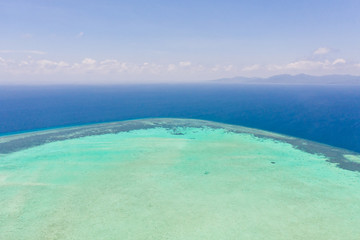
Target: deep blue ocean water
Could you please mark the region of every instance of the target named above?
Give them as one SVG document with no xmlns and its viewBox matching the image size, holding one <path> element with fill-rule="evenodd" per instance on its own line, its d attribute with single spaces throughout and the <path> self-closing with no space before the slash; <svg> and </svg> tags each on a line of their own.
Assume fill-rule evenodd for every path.
<svg viewBox="0 0 360 240">
<path fill-rule="evenodd" d="M 0 86 L 0 134 L 44 128 L 111 121 L 155 117 L 196 118 L 256 128 L 307 139 L 355 151 L 360 152 L 360 86 L 296 86 L 264 85 L 229 85 L 203 84 L 201 85 L 143 85 L 107 86 Z"/>
</svg>

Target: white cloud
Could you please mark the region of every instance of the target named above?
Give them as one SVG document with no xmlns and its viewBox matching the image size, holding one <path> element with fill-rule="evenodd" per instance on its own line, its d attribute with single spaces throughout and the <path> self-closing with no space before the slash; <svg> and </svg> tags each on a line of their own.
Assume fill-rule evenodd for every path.
<svg viewBox="0 0 360 240">
<path fill-rule="evenodd" d="M 340 58 L 331 62 L 330 60 L 319 61 L 307 60 L 302 60 L 289 63 L 281 65 L 267 65 L 267 69 L 270 71 L 293 70 L 300 70 L 305 72 L 308 70 L 324 69 L 333 70 L 337 67 L 333 65 L 343 64 L 347 63 L 345 59 Z"/>
<path fill-rule="evenodd" d="M 302 60 L 281 64 L 254 64 L 241 67 L 234 64 L 213 64 L 215 65 L 192 63 L 189 61 L 185 61 L 174 63 L 161 64 L 153 62 L 134 63 L 120 61 L 116 59 L 107 59 L 99 60 L 91 58 L 85 58 L 80 61 L 74 62 L 58 61 L 50 59 L 35 59 L 31 57 L 25 57 L 19 60 L 7 59 L 0 56 L 0 84 L 9 79 L 16 78 L 22 82 L 26 79 L 31 79 L 35 82 L 42 78 L 44 83 L 52 80 L 56 80 L 60 83 L 85 83 L 89 79 L 93 79 L 94 83 L 114 83 L 134 81 L 135 82 L 144 82 L 149 81 L 156 82 L 179 81 L 185 82 L 188 81 L 212 79 L 239 76 L 267 76 L 279 74 L 294 74 L 303 73 L 320 75 L 323 74 L 360 74 L 360 63 L 348 63 L 345 59 L 341 58 L 324 60 Z"/>
<path fill-rule="evenodd" d="M 252 65 L 243 67 L 242 70 L 243 71 L 254 71 L 259 69 L 260 67 L 260 65 L 258 64 L 254 64 Z"/>
<path fill-rule="evenodd" d="M 39 66 L 43 67 L 50 66 L 55 66 L 59 64 L 57 62 L 44 59 L 42 60 L 38 60 L 37 62 Z"/>
<path fill-rule="evenodd" d="M 38 83 L 42 78 L 44 82 L 58 79 L 57 81 L 64 83 L 74 83 L 84 81 L 87 79 L 97 79 L 98 83 L 106 79 L 104 82 L 114 82 L 131 81 L 128 79 L 135 79 L 136 82 L 143 82 L 150 79 L 154 82 L 175 81 L 180 81 L 184 82 L 199 79 L 203 80 L 236 75 L 234 66 L 230 64 L 226 65 L 210 65 L 194 64 L 189 61 L 184 61 L 176 63 L 160 64 L 152 62 L 134 63 L 128 62 L 124 62 L 114 59 L 97 60 L 92 58 L 84 58 L 83 60 L 76 62 L 57 61 L 49 59 L 34 59 L 30 57 L 22 60 L 7 60 L 0 57 L 0 76 L 8 76 L 5 78 L 0 78 L 0 84 L 4 83 L 5 79 L 9 79 L 9 76 L 17 77 L 22 81 L 25 79 L 32 79 Z"/>
<path fill-rule="evenodd" d="M 332 64 L 334 65 L 339 64 L 345 64 L 346 62 L 347 61 L 341 58 L 337 58 L 339 59 L 334 60 Z"/>
<path fill-rule="evenodd" d="M 179 62 L 179 66 L 184 67 L 186 67 L 191 65 L 191 62 L 189 61 L 181 61 L 183 62 Z"/>
<path fill-rule="evenodd" d="M 222 65 L 218 64 L 216 65 L 212 67 L 211 66 L 211 71 L 216 72 L 230 72 L 230 71 L 234 70 L 234 66 L 232 64 L 228 65 Z"/>
<path fill-rule="evenodd" d="M 325 47 L 321 47 L 317 49 L 312 53 L 315 55 L 323 55 L 329 53 L 331 50 L 329 48 Z"/>
<path fill-rule="evenodd" d="M 10 53 L 26 54 L 30 54 L 43 55 L 47 53 L 43 51 L 33 50 L 0 50 L 0 53 L 8 53 L 12 54 Z"/>
<path fill-rule="evenodd" d="M 354 63 L 346 61 L 344 58 L 339 58 L 335 59 L 315 60 L 301 60 L 288 63 L 280 64 L 270 64 L 261 66 L 258 72 L 262 73 L 264 76 L 268 76 L 280 74 L 298 74 L 303 73 L 313 75 L 343 74 L 360 75 L 360 63 L 357 67 Z"/>
<path fill-rule="evenodd" d="M 85 58 L 82 62 L 82 64 L 87 65 L 92 65 L 96 63 L 96 60 L 89 58 Z"/>
<path fill-rule="evenodd" d="M 176 65 L 174 64 L 169 64 L 167 70 L 170 72 L 176 70 Z"/>
<path fill-rule="evenodd" d="M 304 60 L 300 60 L 302 61 L 298 61 L 287 64 L 283 67 L 286 69 L 290 69 L 305 70 L 320 68 L 326 67 L 326 66 L 330 65 L 330 62 L 328 60 L 322 61 L 316 61 Z"/>
<path fill-rule="evenodd" d="M 224 66 L 224 70 L 227 72 L 231 71 L 232 70 L 234 66 L 232 65 L 226 65 L 228 66 Z"/>
</svg>

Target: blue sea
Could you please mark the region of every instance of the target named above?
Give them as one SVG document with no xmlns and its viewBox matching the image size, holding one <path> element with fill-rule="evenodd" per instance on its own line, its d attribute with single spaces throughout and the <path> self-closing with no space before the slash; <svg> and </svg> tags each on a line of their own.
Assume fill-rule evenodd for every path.
<svg viewBox="0 0 360 240">
<path fill-rule="evenodd" d="M 354 151 L 360 152 L 360 86 L 309 86 L 277 85 L 199 84 L 179 85 L 134 85 L 112 86 L 0 86 L 0 134 L 6 134 L 37 129 L 93 123 L 155 117 L 194 118 L 239 125 L 270 131 L 306 139 Z"/>
</svg>

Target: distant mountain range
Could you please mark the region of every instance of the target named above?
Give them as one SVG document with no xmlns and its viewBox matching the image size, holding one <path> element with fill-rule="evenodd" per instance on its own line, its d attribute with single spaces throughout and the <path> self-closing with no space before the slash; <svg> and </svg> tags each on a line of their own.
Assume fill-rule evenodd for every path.
<svg viewBox="0 0 360 240">
<path fill-rule="evenodd" d="M 220 79 L 212 80 L 212 82 L 223 83 L 231 83 L 252 84 L 283 84 L 306 85 L 326 85 L 330 84 L 339 85 L 360 85 L 360 76 L 346 75 L 333 75 L 315 76 L 303 74 L 294 75 L 285 74 L 281 75 L 276 75 L 268 78 L 264 78 L 252 77 L 254 78 L 244 77 L 224 78 Z"/>
</svg>

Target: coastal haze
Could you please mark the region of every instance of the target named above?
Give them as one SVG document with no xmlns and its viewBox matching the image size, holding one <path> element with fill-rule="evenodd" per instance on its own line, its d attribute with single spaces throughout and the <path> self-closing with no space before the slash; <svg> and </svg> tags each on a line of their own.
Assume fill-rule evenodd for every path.
<svg viewBox="0 0 360 240">
<path fill-rule="evenodd" d="M 266 78 L 252 77 L 240 77 L 226 78 L 213 80 L 213 82 L 220 83 L 246 84 L 273 84 L 296 85 L 360 85 L 360 76 L 344 75 L 333 75 L 313 76 L 304 74 L 292 75 L 284 74 L 282 75 L 277 75 Z"/>
</svg>

